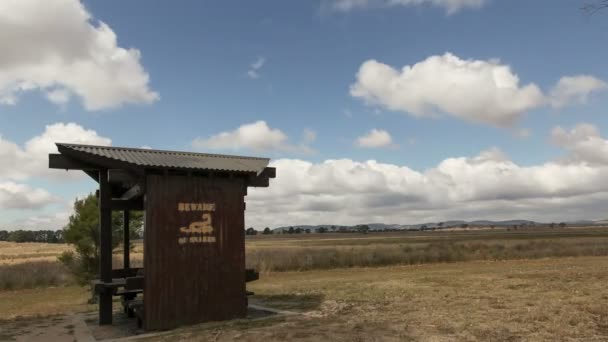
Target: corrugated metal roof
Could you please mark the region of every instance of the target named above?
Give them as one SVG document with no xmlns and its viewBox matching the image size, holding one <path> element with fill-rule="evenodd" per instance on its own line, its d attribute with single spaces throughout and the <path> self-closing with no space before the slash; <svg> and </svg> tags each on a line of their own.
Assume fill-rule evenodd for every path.
<svg viewBox="0 0 608 342">
<path fill-rule="evenodd" d="M 182 169 L 231 171 L 236 172 L 254 172 L 258 174 L 268 165 L 270 159 L 263 158 L 201 153 L 172 151 L 146 149 L 122 147 L 85 145 L 75 144 L 58 143 L 56 144 L 60 149 L 64 148 L 78 152 L 85 153 L 92 157 L 102 157 L 131 164 L 143 168 Z"/>
</svg>

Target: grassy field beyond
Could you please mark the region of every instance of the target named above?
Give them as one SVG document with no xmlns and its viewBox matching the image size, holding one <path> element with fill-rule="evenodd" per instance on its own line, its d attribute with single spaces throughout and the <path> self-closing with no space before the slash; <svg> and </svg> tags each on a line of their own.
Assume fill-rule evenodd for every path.
<svg viewBox="0 0 608 342">
<path fill-rule="evenodd" d="M 566 340 L 587 341 L 608 341 L 608 257 L 579 257 L 486 262 L 480 261 L 461 263 L 369 268 L 359 268 L 319 271 L 273 273 L 247 286 L 257 294 L 250 301 L 262 304 L 306 313 L 301 315 L 261 322 L 233 322 L 221 324 L 208 324 L 182 329 L 168 336 L 151 338 L 151 341 L 173 341 L 177 339 L 227 341 L 235 340 L 252 341 L 284 341 L 288 340 L 321 341 L 554 341 Z"/>
<path fill-rule="evenodd" d="M 248 289 L 256 292 L 250 302 L 303 313 L 301 315 L 257 321 L 239 320 L 221 323 L 211 323 L 179 329 L 166 336 L 150 338 L 154 341 L 173 341 L 177 340 L 218 341 L 280 341 L 291 340 L 314 341 L 400 341 L 407 340 L 430 341 L 552 341 L 560 340 L 608 341 L 608 257 L 545 258 L 532 260 L 479 261 L 401 266 L 304 271 L 271 273 L 248 285 Z M 89 293 L 84 289 L 76 287 L 55 287 L 0 292 L 0 328 L 16 324 L 12 319 L 58 314 L 96 309 L 86 303 Z"/>
<path fill-rule="evenodd" d="M 608 256 L 608 228 L 567 228 L 563 229 L 491 230 L 374 233 L 366 234 L 288 234 L 247 237 L 246 242 L 246 257 L 247 267 L 253 268 L 265 275 L 275 272 L 362 267 L 375 267 L 391 265 L 406 265 L 483 260 L 531 259 L 549 257 L 592 256 Z M 73 284 L 73 278 L 68 274 L 67 269 L 57 262 L 57 258 L 62 252 L 70 250 L 69 246 L 61 244 L 18 243 L 0 242 L 0 290 L 68 285 Z M 131 253 L 131 265 L 135 267 L 141 266 L 143 258 L 143 243 L 137 240 Z M 122 268 L 122 250 L 118 247 L 114 259 L 114 268 Z"/>
<path fill-rule="evenodd" d="M 497 230 L 442 231 L 428 232 L 406 232 L 359 234 L 289 234 L 248 237 L 246 245 L 247 249 L 247 265 L 264 273 L 283 271 L 326 269 L 353 267 L 366 267 L 480 260 L 495 260 L 528 259 L 548 257 L 583 256 L 599 256 L 608 255 L 608 228 L 568 228 L 566 229 L 530 229 L 514 231 Z"/>
</svg>

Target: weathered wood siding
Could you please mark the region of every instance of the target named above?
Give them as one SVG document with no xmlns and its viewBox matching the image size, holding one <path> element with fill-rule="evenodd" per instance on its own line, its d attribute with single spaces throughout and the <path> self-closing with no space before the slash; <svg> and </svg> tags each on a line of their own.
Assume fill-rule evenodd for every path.
<svg viewBox="0 0 608 342">
<path fill-rule="evenodd" d="M 169 329 L 180 325 L 242 317 L 246 316 L 247 304 L 245 288 L 244 207 L 244 185 L 241 179 L 148 175 L 146 179 L 144 261 L 145 290 L 144 295 L 144 328 L 148 330 Z"/>
</svg>

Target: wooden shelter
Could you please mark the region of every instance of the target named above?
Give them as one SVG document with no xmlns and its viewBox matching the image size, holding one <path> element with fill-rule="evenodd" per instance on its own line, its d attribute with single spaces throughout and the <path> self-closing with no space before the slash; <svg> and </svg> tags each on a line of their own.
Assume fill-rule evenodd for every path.
<svg viewBox="0 0 608 342">
<path fill-rule="evenodd" d="M 270 178 L 275 178 L 275 169 L 267 166 L 270 159 L 224 155 L 57 143 L 59 154 L 49 154 L 49 167 L 54 169 L 81 170 L 99 183 L 100 261 L 99 278 L 94 284 L 99 297 L 99 324 L 112 324 L 112 295 L 122 295 L 128 312 L 135 310 L 140 317 L 146 330 L 169 329 L 179 325 L 244 317 L 247 309 L 244 233 L 244 199 L 248 187 L 268 187 Z M 145 210 L 144 249 L 144 269 L 140 270 L 130 268 L 129 248 L 124 248 L 124 269 L 112 270 L 112 211 L 123 211 L 125 225 L 124 246 L 129 246 L 129 214 L 131 210 Z M 133 305 L 136 294 L 143 291 L 143 300 L 140 305 Z"/>
</svg>

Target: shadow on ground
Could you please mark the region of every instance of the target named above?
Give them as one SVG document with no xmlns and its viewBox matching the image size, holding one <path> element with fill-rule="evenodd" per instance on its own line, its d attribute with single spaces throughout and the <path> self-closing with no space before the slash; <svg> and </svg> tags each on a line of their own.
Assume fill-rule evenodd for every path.
<svg viewBox="0 0 608 342">
<path fill-rule="evenodd" d="M 320 294 L 297 294 L 290 293 L 286 294 L 260 295 L 251 296 L 248 301 L 252 304 L 265 306 L 280 310 L 286 310 L 303 312 L 318 309 L 324 300 L 324 295 Z"/>
</svg>

